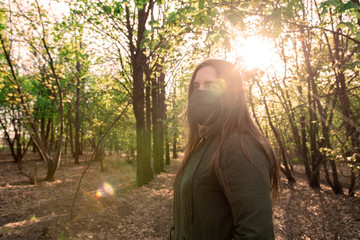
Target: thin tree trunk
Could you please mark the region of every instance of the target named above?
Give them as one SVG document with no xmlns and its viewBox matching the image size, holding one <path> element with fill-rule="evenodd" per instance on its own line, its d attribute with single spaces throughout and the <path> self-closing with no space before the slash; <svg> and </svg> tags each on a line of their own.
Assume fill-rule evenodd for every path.
<svg viewBox="0 0 360 240">
<path fill-rule="evenodd" d="M 165 147 L 165 161 L 166 165 L 170 165 L 170 145 L 169 140 L 170 142 L 169 135 L 168 127 L 167 114 L 165 110 L 165 121 L 166 119 L 164 127 Z"/>
<path fill-rule="evenodd" d="M 80 104 L 81 98 L 80 94 L 81 82 L 79 74 L 81 70 L 81 66 L 77 56 L 76 64 L 76 68 L 77 72 L 76 77 L 76 95 L 75 114 L 75 140 L 74 163 L 76 164 L 80 164 L 79 160 L 80 150 L 80 134 L 81 118 L 80 113 L 81 115 L 80 108 Z M 80 42 L 80 46 L 81 48 L 81 44 Z"/>
<path fill-rule="evenodd" d="M 321 158 L 318 147 L 316 143 L 317 137 L 316 139 L 317 128 L 316 105 L 317 97 L 318 97 L 316 93 L 317 89 L 314 80 L 314 73 L 311 64 L 310 57 L 310 52 L 311 48 L 308 43 L 303 40 L 302 39 L 301 43 L 305 61 L 306 69 L 308 75 L 307 79 L 308 89 L 308 104 L 310 132 L 309 137 L 310 135 L 310 145 L 311 153 L 310 151 L 311 167 L 311 172 L 309 180 L 309 185 L 314 188 L 320 188 L 320 170 Z M 303 29 L 299 29 L 302 34 L 305 34 Z"/>
<path fill-rule="evenodd" d="M 359 148 L 360 150 L 359 139 L 359 132 L 356 128 L 356 124 L 351 124 L 355 122 L 353 114 L 350 107 L 350 101 L 346 91 L 347 87 L 346 86 L 345 75 L 341 72 L 337 75 L 337 79 L 340 84 L 340 89 L 339 94 L 341 106 L 341 110 L 343 115 L 343 120 L 345 125 L 346 131 L 346 138 L 351 142 L 352 152 L 356 154 L 355 161 L 360 163 L 360 158 L 358 157 L 360 153 Z M 354 196 L 356 183 L 356 176 L 355 171 L 353 167 L 351 167 L 351 172 L 350 185 L 348 191 L 348 196 Z"/>
<path fill-rule="evenodd" d="M 264 95 L 263 100 L 269 124 L 275 136 L 275 138 L 278 144 L 285 169 L 281 168 L 283 172 L 288 180 L 288 182 L 295 183 L 296 181 L 294 177 L 293 177 L 287 161 L 286 152 L 284 145 L 278 132 L 273 124 L 268 107 L 267 102 Z M 261 93 L 263 93 L 263 91 L 260 85 L 259 81 L 255 80 L 257 84 L 260 89 Z"/>
<path fill-rule="evenodd" d="M 176 118 L 173 118 L 172 124 L 173 128 L 172 145 L 172 155 L 173 159 L 179 158 L 178 157 L 177 141 L 178 133 L 178 129 L 176 125 L 177 125 L 175 121 Z M 173 92 L 172 105 L 175 106 L 176 86 L 175 85 Z"/>
<path fill-rule="evenodd" d="M 258 127 L 263 134 L 265 134 L 261 127 L 261 126 L 256 114 L 255 113 L 255 109 L 252 96 L 251 91 L 252 93 L 252 88 L 253 84 L 252 83 L 249 87 L 249 100 L 252 112 L 253 117 Z"/>
<path fill-rule="evenodd" d="M 166 143 L 165 141 L 165 156 L 166 160 L 165 161 L 166 165 L 170 165 L 170 146 L 168 136 L 167 130 L 165 136 L 166 141 L 165 139 Z"/>
<path fill-rule="evenodd" d="M 177 131 L 175 130 L 174 132 L 172 144 L 172 155 L 173 159 L 174 159 L 178 158 L 177 145 Z"/>
<path fill-rule="evenodd" d="M 5 118 L 5 121 L 3 122 L 0 118 L 0 123 L 2 126 L 5 137 L 8 145 L 10 149 L 10 151 L 15 163 L 17 163 L 19 160 L 16 152 L 14 146 L 15 139 L 12 141 L 6 125 L 8 124 L 3 123 L 7 121 L 6 120 Z"/>
<path fill-rule="evenodd" d="M 272 122 L 268 108 L 265 98 L 263 100 L 268 118 L 268 121 L 271 128 L 274 134 L 278 144 L 280 148 L 280 151 L 283 162 L 285 168 L 283 172 L 289 182 L 294 183 L 296 182 L 295 178 L 293 177 L 287 161 L 286 152 L 285 148 L 280 136 Z"/>
<path fill-rule="evenodd" d="M 159 118 L 159 112 L 158 108 L 159 108 L 158 102 L 159 96 L 159 87 L 157 83 L 156 78 L 154 78 L 153 77 L 151 86 L 152 104 L 152 115 L 153 135 L 153 169 L 155 174 L 159 174 L 160 172 L 160 165 L 159 160 L 160 162 L 159 147 L 159 126 L 158 122 Z"/>
<path fill-rule="evenodd" d="M 305 113 L 303 107 L 301 107 L 300 112 L 300 118 L 301 138 L 301 145 L 302 149 L 301 150 L 301 154 L 303 162 L 303 164 L 305 168 L 305 172 L 307 176 L 308 180 L 309 178 L 310 180 L 311 172 L 309 161 L 308 150 L 307 145 L 306 122 Z M 300 100 L 305 99 L 303 96 L 302 91 L 302 87 L 300 86 L 298 86 L 298 91 L 300 96 Z"/>
<path fill-rule="evenodd" d="M 71 108 L 69 108 L 69 112 L 68 125 L 69 131 L 68 138 L 70 145 L 71 156 L 74 157 L 75 152 L 74 151 L 74 142 L 73 135 L 74 137 L 73 130 L 73 123 L 71 115 Z"/>
<path fill-rule="evenodd" d="M 158 100 L 159 112 L 159 119 L 157 123 L 158 125 L 158 134 L 159 140 L 158 138 L 159 144 L 159 161 L 160 171 L 163 172 L 164 170 L 164 146 L 165 148 L 164 141 L 164 125 L 166 118 L 166 109 L 165 100 L 166 96 L 165 87 L 165 73 L 161 72 L 158 80 L 159 88 L 159 96 Z"/>
</svg>

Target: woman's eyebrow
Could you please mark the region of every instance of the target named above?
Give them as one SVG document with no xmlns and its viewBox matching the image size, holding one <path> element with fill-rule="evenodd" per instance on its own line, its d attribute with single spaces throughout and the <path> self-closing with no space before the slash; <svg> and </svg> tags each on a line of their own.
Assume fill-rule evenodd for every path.
<svg viewBox="0 0 360 240">
<path fill-rule="evenodd" d="M 217 80 L 215 79 L 211 80 L 206 80 L 205 83 L 210 83 L 217 82 Z"/>
</svg>

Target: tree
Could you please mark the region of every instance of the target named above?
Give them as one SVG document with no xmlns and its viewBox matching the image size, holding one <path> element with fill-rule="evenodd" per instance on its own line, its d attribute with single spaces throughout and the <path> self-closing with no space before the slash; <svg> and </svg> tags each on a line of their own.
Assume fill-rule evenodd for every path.
<svg viewBox="0 0 360 240">
<path fill-rule="evenodd" d="M 137 142 L 136 146 L 137 154 L 137 185 L 141 186 L 149 182 L 153 177 L 151 165 L 151 113 L 153 120 L 154 162 L 155 172 L 157 173 L 163 170 L 163 154 L 164 140 L 163 120 L 165 116 L 165 93 L 166 63 L 169 58 L 165 58 L 166 54 L 173 52 L 176 45 L 174 40 L 181 40 L 184 34 L 192 30 L 184 23 L 192 23 L 190 16 L 196 16 L 197 10 L 191 3 L 185 3 L 178 6 L 175 2 L 165 3 L 150 1 L 145 3 L 140 1 L 128 2 L 123 3 L 110 1 L 98 2 L 88 2 L 82 1 L 82 4 L 74 4 L 74 12 L 84 17 L 92 26 L 95 31 L 112 43 L 105 51 L 113 56 L 113 62 L 117 65 L 116 81 L 125 88 L 132 99 L 137 131 Z M 150 16 L 156 9 L 159 13 L 156 18 Z M 177 52 L 171 56 L 177 55 L 179 59 L 181 54 Z M 151 32 L 148 27 L 156 30 Z"/>
<path fill-rule="evenodd" d="M 36 36 L 28 36 L 29 32 L 26 32 L 18 26 L 15 32 L 11 30 L 8 34 L 10 35 L 17 33 L 22 39 L 22 43 L 27 44 L 33 52 L 35 57 L 41 62 L 42 62 L 49 68 L 45 70 L 44 75 L 40 71 L 39 76 L 46 76 L 48 83 L 53 83 L 54 91 L 53 93 L 56 97 L 58 106 L 57 110 L 59 115 L 59 128 L 55 150 L 53 151 L 46 141 L 42 138 L 41 133 L 32 114 L 33 110 L 29 104 L 28 105 L 30 95 L 22 89 L 18 74 L 19 70 L 15 68 L 19 65 L 14 63 L 14 59 L 11 45 L 8 39 L 13 39 L 5 37 L 4 30 L 0 34 L 1 46 L 5 57 L 8 68 L 8 73 L 6 76 L 8 79 L 16 88 L 17 93 L 19 97 L 18 99 L 26 121 L 26 125 L 37 148 L 41 156 L 47 163 L 47 174 L 45 180 L 54 180 L 54 175 L 60 163 L 61 155 L 62 138 L 64 129 L 63 110 L 63 95 L 60 76 L 60 72 L 53 56 L 52 49 L 50 45 L 50 33 L 45 20 L 46 16 L 42 8 L 36 0 L 35 3 L 31 5 L 31 9 L 25 12 L 17 5 L 17 16 L 25 21 L 29 21 L 33 24 L 29 24 L 38 35 Z"/>
</svg>

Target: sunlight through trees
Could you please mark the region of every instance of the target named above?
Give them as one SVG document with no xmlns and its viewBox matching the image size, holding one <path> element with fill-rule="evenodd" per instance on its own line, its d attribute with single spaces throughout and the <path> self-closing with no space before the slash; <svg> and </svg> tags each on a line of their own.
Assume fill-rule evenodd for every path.
<svg viewBox="0 0 360 240">
<path fill-rule="evenodd" d="M 338 166 L 347 165 L 351 170 L 348 191 L 348 195 L 354 195 L 359 175 L 360 128 L 359 123 L 359 49 L 360 7 L 358 1 L 278 1 L 274 2 L 254 1 L 249 2 L 211 1 L 91 1 L 86 0 L 68 1 L 37 1 L 31 2 L 17 0 L 1 3 L 1 80 L 0 104 L 2 134 L 20 170 L 23 157 L 31 149 L 38 152 L 47 165 L 47 180 L 52 180 L 61 161 L 61 154 L 70 152 L 75 163 L 79 165 L 79 156 L 85 151 L 95 152 L 95 159 L 101 162 L 101 171 L 107 170 L 103 160 L 106 152 L 125 153 L 129 162 L 136 158 L 137 186 L 147 184 L 156 175 L 164 171 L 164 164 L 170 164 L 170 152 L 175 159 L 184 146 L 183 129 L 183 113 L 186 103 L 186 86 L 194 66 L 205 58 L 223 58 L 236 64 L 243 74 L 248 93 L 249 107 L 256 122 L 277 149 L 283 173 L 291 183 L 297 181 L 292 175 L 293 164 L 303 164 L 311 187 L 320 187 L 320 176 L 323 172 L 327 182 L 336 194 L 343 194 L 343 186 L 338 180 Z M 132 103 L 132 109 L 126 110 L 123 118 L 112 127 L 112 123 L 128 103 Z M 110 125 L 112 129 L 103 136 Z"/>
</svg>

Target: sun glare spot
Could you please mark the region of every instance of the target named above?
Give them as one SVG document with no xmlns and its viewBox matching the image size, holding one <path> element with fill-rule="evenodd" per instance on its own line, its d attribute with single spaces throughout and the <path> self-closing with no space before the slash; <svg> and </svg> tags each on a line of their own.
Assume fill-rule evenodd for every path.
<svg viewBox="0 0 360 240">
<path fill-rule="evenodd" d="M 239 37 L 235 40 L 236 42 L 237 57 L 239 57 L 246 68 L 246 69 L 251 70 L 256 68 L 264 70 L 271 66 L 274 62 L 274 60 L 277 56 L 274 49 L 271 45 L 270 41 L 269 41 L 264 38 L 260 36 L 252 36 L 247 38 Z"/>
</svg>

